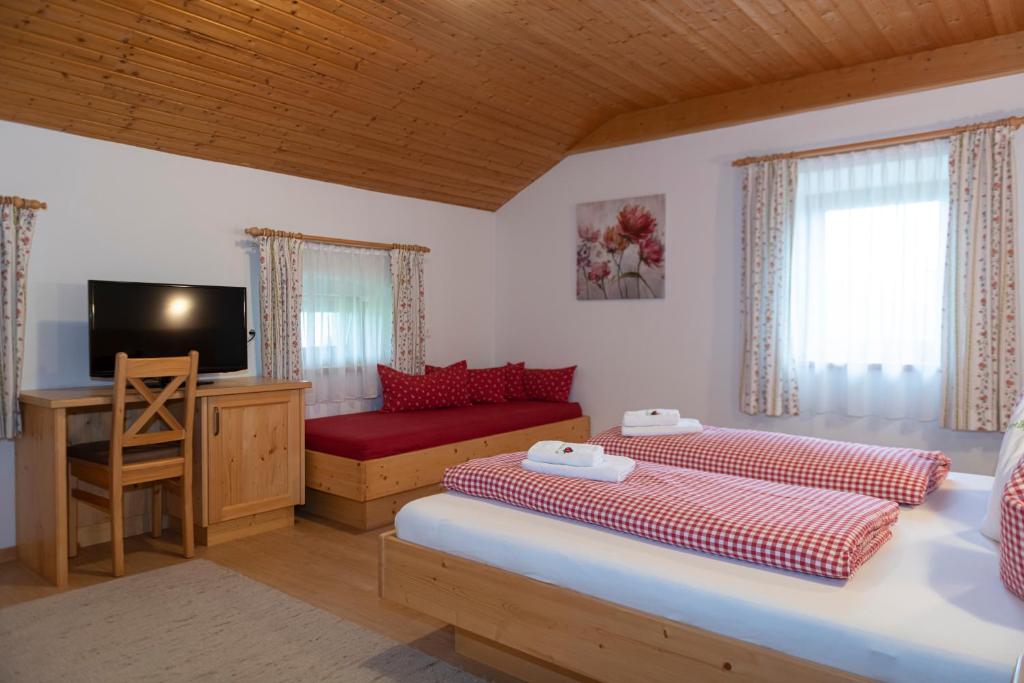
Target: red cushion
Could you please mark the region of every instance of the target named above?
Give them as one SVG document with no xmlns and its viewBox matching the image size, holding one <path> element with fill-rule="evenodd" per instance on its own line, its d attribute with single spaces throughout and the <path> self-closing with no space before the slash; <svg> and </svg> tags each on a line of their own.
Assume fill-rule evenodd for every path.
<svg viewBox="0 0 1024 683">
<path fill-rule="evenodd" d="M 506 401 L 505 392 L 506 386 L 506 367 L 500 367 L 468 370 L 468 387 L 470 398 L 473 403 L 502 403 Z M 427 365 L 425 371 L 428 375 L 443 369 L 437 366 Z"/>
<path fill-rule="evenodd" d="M 466 407 L 398 413 L 368 412 L 305 420 L 306 445 L 308 449 L 359 460 L 368 460 L 501 433 L 580 417 L 583 413 L 578 403 L 520 402 L 474 405 Z"/>
<path fill-rule="evenodd" d="M 508 400 L 527 400 L 527 395 L 524 383 L 524 376 L 525 362 L 519 362 L 517 363 L 507 363 L 505 367 L 506 373 L 506 390 L 505 395 Z"/>
<path fill-rule="evenodd" d="M 463 361 L 428 375 L 413 375 L 401 372 L 387 366 L 378 364 L 378 374 L 382 385 L 383 401 L 382 412 L 400 412 L 470 405 L 466 363 Z"/>
<path fill-rule="evenodd" d="M 1007 589 L 1018 597 L 1024 599 L 1024 460 L 1022 460 L 1013 473 L 1004 490 L 1001 511 L 1000 576 Z"/>
<path fill-rule="evenodd" d="M 527 396 L 531 400 L 559 402 L 568 402 L 576 366 L 556 369 L 524 369 L 524 384 Z"/>
</svg>

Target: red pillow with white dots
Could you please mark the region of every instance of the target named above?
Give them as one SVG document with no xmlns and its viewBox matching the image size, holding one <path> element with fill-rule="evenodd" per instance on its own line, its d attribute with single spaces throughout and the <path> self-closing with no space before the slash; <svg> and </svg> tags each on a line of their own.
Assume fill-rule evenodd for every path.
<svg viewBox="0 0 1024 683">
<path fill-rule="evenodd" d="M 509 400 L 525 400 L 528 398 L 524 382 L 525 362 L 519 362 L 517 363 L 507 363 L 504 367 L 506 374 L 506 382 L 505 397 Z"/>
<path fill-rule="evenodd" d="M 506 388 L 506 367 L 500 367 L 468 370 L 468 388 L 470 399 L 473 403 L 499 403 L 506 402 L 505 392 Z M 427 365 L 425 370 L 427 375 L 446 369 L 438 366 Z"/>
<path fill-rule="evenodd" d="M 527 397 L 531 400 L 555 402 L 568 402 L 576 366 L 556 369 L 525 369 L 523 375 L 524 385 Z"/>
<path fill-rule="evenodd" d="M 468 372 L 465 360 L 427 375 L 413 375 L 401 372 L 387 366 L 378 364 L 377 368 L 382 387 L 383 401 L 381 412 L 401 412 L 471 405 L 468 388 Z"/>
<path fill-rule="evenodd" d="M 1004 490 L 1001 509 L 1000 576 L 1007 589 L 1018 597 L 1024 599 L 1024 459 L 1013 472 Z"/>
</svg>

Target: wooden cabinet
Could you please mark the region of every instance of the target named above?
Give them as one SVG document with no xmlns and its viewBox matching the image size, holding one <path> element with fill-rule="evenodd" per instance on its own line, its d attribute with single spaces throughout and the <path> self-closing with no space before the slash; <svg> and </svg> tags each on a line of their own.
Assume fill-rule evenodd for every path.
<svg viewBox="0 0 1024 683">
<path fill-rule="evenodd" d="M 301 390 L 278 390 L 244 394 L 211 396 L 200 401 L 197 457 L 202 479 L 196 500 L 200 542 L 209 545 L 258 532 L 291 524 L 293 507 L 304 502 L 304 448 L 303 399 Z"/>
<path fill-rule="evenodd" d="M 302 400 L 298 392 L 285 391 L 210 398 L 206 407 L 208 458 L 208 518 L 211 524 L 302 503 L 303 488 Z"/>
<path fill-rule="evenodd" d="M 197 412 L 194 427 L 194 516 L 198 543 L 214 544 L 293 524 L 295 505 L 304 502 L 304 447 L 303 392 L 311 386 L 310 382 L 235 376 L 197 386 Z M 68 529 L 67 490 L 67 445 L 110 437 L 112 393 L 111 386 L 95 386 L 21 391 L 23 433 L 15 443 L 17 534 L 17 555 L 24 564 L 59 586 L 67 586 L 68 533 L 76 534 L 81 545 L 109 540 L 109 524 L 104 520 L 78 518 L 88 526 Z M 140 490 L 126 495 L 126 528 L 134 534 L 150 528 L 149 491 Z M 181 502 L 170 494 L 162 496 L 174 524 L 181 516 Z M 172 394 L 171 412 L 181 415 L 181 391 Z M 142 398 L 129 394 L 130 412 L 139 410 Z"/>
</svg>

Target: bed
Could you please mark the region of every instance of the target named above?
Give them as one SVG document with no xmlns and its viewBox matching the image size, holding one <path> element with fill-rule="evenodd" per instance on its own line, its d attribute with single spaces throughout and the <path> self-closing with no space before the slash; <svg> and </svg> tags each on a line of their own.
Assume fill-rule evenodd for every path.
<svg viewBox="0 0 1024 683">
<path fill-rule="evenodd" d="M 1018 658 L 1024 650 L 1024 603 L 1008 593 L 998 578 L 998 548 L 977 531 L 993 478 L 955 473 L 918 508 L 902 508 L 894 537 L 848 582 L 816 578 L 709 556 L 481 499 L 447 493 L 415 501 L 398 514 L 396 531 L 381 538 L 381 592 L 384 597 L 455 625 L 458 650 L 522 678 L 551 680 L 662 681 L 694 680 L 959 682 L 1006 683 L 1014 679 Z"/>
<path fill-rule="evenodd" d="M 474 458 L 525 449 L 539 440 L 585 441 L 590 435 L 590 421 L 578 404 L 540 401 L 512 401 L 504 403 L 396 413 L 368 412 L 305 420 L 307 497 L 304 510 L 365 531 L 391 524 L 397 511 L 409 501 L 439 492 L 441 479 L 446 468 Z"/>
</svg>

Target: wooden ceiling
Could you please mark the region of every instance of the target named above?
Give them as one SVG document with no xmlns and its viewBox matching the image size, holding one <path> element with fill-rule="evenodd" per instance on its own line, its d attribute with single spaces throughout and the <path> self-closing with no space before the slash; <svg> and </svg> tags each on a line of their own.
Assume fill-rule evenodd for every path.
<svg viewBox="0 0 1024 683">
<path fill-rule="evenodd" d="M 0 118 L 176 153 L 493 211 L 580 144 L 582 150 L 632 141 L 629 125 L 641 110 L 658 112 L 671 103 L 700 102 L 816 74 L 815 88 L 827 87 L 829 73 L 967 43 L 991 46 L 993 37 L 1024 33 L 1024 0 L 0 0 Z M 979 77 L 991 74 L 990 48 L 974 57 Z M 617 120 L 615 135 L 586 144 L 580 143 Z M 686 130 L 665 125 L 635 138 L 647 139 Z M 1024 71 L 1024 41 L 1016 40 L 1012 62 Z M 905 90 L 912 73 L 885 89 Z M 769 114 L 787 110 L 773 101 Z"/>
</svg>

